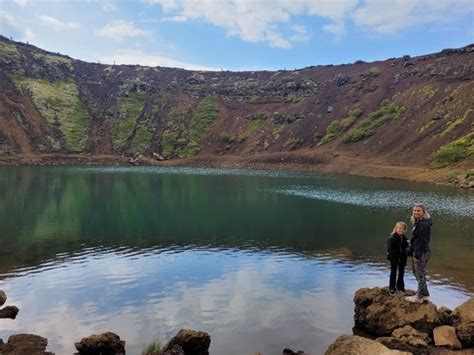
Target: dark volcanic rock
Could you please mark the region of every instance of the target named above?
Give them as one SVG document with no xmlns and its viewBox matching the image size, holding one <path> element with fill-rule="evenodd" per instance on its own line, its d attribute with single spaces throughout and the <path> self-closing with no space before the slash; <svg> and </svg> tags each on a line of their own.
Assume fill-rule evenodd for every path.
<svg viewBox="0 0 474 355">
<path fill-rule="evenodd" d="M 15 319 L 19 311 L 19 309 L 15 306 L 7 306 L 1 309 L 0 310 L 0 318 L 6 318 Z"/>
<path fill-rule="evenodd" d="M 163 349 L 163 352 L 166 353 L 170 351 L 177 346 L 180 346 L 183 350 L 185 355 L 209 355 L 209 348 L 211 340 L 209 334 L 205 332 L 200 331 L 196 331 L 188 329 L 181 329 L 174 338 L 173 337 Z M 173 352 L 168 354 L 174 354 Z"/>
<path fill-rule="evenodd" d="M 305 354 L 304 351 L 299 350 L 297 351 L 296 352 L 291 349 L 287 348 L 286 347 L 283 351 L 283 355 L 303 355 Z"/>
<path fill-rule="evenodd" d="M 8 342 L 4 343 L 0 339 L 0 353 L 7 355 L 7 354 L 16 355 L 26 354 L 31 355 L 53 355 L 53 353 L 45 351 L 48 343 L 46 338 L 37 335 L 29 334 L 17 334 L 9 337 Z"/>
<path fill-rule="evenodd" d="M 440 323 L 446 325 L 452 325 L 452 310 L 449 309 L 449 308 L 442 306 L 438 309 L 438 313 L 440 318 Z"/>
<path fill-rule="evenodd" d="M 431 334 L 433 328 L 439 325 L 439 316 L 437 311 L 435 305 L 430 302 L 421 304 L 413 304 L 406 301 L 404 294 L 398 293 L 393 296 L 390 295 L 387 288 L 362 288 L 357 291 L 354 297 L 355 309 L 355 325 L 371 334 L 381 336 L 389 335 L 396 329 L 408 325 L 422 332 Z M 414 294 L 413 290 L 408 293 Z"/>
<path fill-rule="evenodd" d="M 0 307 L 3 306 L 4 302 L 5 303 L 7 298 L 5 292 L 1 290 L 0 291 Z"/>
<path fill-rule="evenodd" d="M 112 355 L 125 354 L 125 341 L 121 340 L 117 334 L 110 332 L 97 335 L 92 335 L 88 337 L 82 338 L 81 341 L 74 344 L 80 355 Z"/>
</svg>

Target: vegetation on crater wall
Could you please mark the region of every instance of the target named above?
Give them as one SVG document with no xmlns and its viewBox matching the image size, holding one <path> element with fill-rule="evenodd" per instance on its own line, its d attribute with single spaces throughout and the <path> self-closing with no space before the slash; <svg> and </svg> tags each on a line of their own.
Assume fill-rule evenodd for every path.
<svg viewBox="0 0 474 355">
<path fill-rule="evenodd" d="M 120 97 L 117 101 L 117 112 L 121 120 L 114 126 L 112 142 L 115 151 L 122 149 L 133 132 L 143 109 L 144 104 L 148 96 L 148 94 L 144 92 L 135 92 L 137 93 L 132 93 L 127 97 Z"/>
<path fill-rule="evenodd" d="M 79 93 L 75 83 L 71 80 L 63 80 L 52 82 L 41 79 L 35 79 L 19 76 L 15 76 L 11 78 L 15 84 L 24 94 L 29 93 L 34 103 L 42 116 L 51 125 L 57 125 L 63 135 L 66 142 L 66 149 L 70 151 L 78 152 L 84 149 L 87 138 L 87 129 L 90 119 L 89 115 L 83 106 L 79 98 Z M 53 149 L 57 148 L 53 146 Z"/>
<path fill-rule="evenodd" d="M 345 143 L 356 142 L 367 138 L 373 135 L 377 129 L 379 127 L 389 120 L 396 119 L 400 117 L 405 114 L 406 108 L 402 106 L 398 106 L 394 103 L 388 100 L 384 100 L 381 105 L 381 106 L 377 111 L 373 112 L 366 118 L 356 127 L 351 130 L 345 138 L 344 141 Z"/>
<path fill-rule="evenodd" d="M 455 163 L 468 157 L 474 153 L 474 133 L 470 133 L 445 145 L 438 149 L 438 151 L 433 154 L 430 159 L 430 166 L 435 169 L 445 167 L 451 164 Z"/>
<path fill-rule="evenodd" d="M 356 119 L 360 117 L 363 111 L 359 109 L 355 109 L 350 111 L 348 117 L 340 120 L 336 120 L 330 123 L 326 130 L 326 134 L 321 140 L 318 145 L 326 144 L 334 140 L 340 136 L 350 128 L 356 120 Z"/>
<path fill-rule="evenodd" d="M 177 156 L 180 158 L 185 158 L 199 153 L 200 149 L 199 143 L 201 139 L 207 132 L 210 126 L 218 116 L 219 112 L 219 104 L 217 96 L 211 95 L 201 100 L 194 112 L 186 110 L 182 108 L 173 108 L 167 115 L 166 120 L 168 127 L 163 133 L 161 142 L 163 155 L 169 157 Z M 192 117 L 188 125 L 188 116 Z"/>
<path fill-rule="evenodd" d="M 468 109 L 464 114 L 463 116 L 448 122 L 444 130 L 438 135 L 434 138 L 438 138 L 443 137 L 447 135 L 460 125 L 463 124 L 467 117 L 473 113 L 473 109 Z"/>
</svg>

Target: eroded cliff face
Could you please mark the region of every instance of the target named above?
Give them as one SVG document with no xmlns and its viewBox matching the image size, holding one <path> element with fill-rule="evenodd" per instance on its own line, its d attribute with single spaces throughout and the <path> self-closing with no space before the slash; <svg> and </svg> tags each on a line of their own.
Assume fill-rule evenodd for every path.
<svg viewBox="0 0 474 355">
<path fill-rule="evenodd" d="M 227 72 L 200 72 L 169 68 L 87 63 L 0 37 L 0 154 L 10 162 L 22 156 L 49 155 L 103 155 L 120 157 L 141 155 L 151 157 L 162 156 L 168 159 L 181 159 L 193 156 L 254 159 L 259 156 L 272 157 L 291 151 L 291 156 L 320 156 L 328 160 L 340 154 L 359 159 L 376 159 L 389 165 L 413 165 L 472 169 L 474 100 L 474 45 L 414 58 L 406 57 L 371 63 L 359 62 L 348 65 L 310 67 L 294 71 Z"/>
</svg>

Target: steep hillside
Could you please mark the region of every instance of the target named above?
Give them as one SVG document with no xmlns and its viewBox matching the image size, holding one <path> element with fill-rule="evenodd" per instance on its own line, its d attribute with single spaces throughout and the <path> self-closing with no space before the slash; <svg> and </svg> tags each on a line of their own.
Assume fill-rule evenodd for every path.
<svg viewBox="0 0 474 355">
<path fill-rule="evenodd" d="M 399 166 L 421 170 L 442 168 L 442 174 L 452 171 L 468 171 L 473 168 L 474 134 L 474 45 L 415 58 L 405 57 L 370 63 L 359 61 L 353 64 L 333 66 L 317 66 L 296 70 L 245 72 L 200 72 L 169 68 L 87 63 L 0 37 L 0 161 L 4 163 L 113 162 L 127 162 L 130 158 L 140 156 L 139 161 L 150 163 L 163 159 L 193 164 L 239 166 L 255 165 L 284 167 L 299 164 L 307 169 L 374 175 L 367 166 L 386 168 L 385 176 L 404 177 L 406 169 L 397 174 L 393 168 Z M 441 176 L 435 169 L 431 176 Z"/>
</svg>

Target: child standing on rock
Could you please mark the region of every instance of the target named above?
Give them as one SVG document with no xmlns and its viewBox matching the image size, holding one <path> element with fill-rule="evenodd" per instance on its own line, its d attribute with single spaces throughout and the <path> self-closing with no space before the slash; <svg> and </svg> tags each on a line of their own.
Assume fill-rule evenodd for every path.
<svg viewBox="0 0 474 355">
<path fill-rule="evenodd" d="M 404 275 L 404 271 L 407 260 L 407 254 L 406 250 L 408 246 L 408 241 L 406 236 L 407 226 L 404 222 L 397 222 L 390 237 L 387 241 L 387 258 L 391 263 L 391 268 L 389 286 L 389 292 L 393 295 L 397 290 L 404 293 L 405 292 Z M 398 278 L 397 275 L 397 270 L 398 272 Z"/>
</svg>

